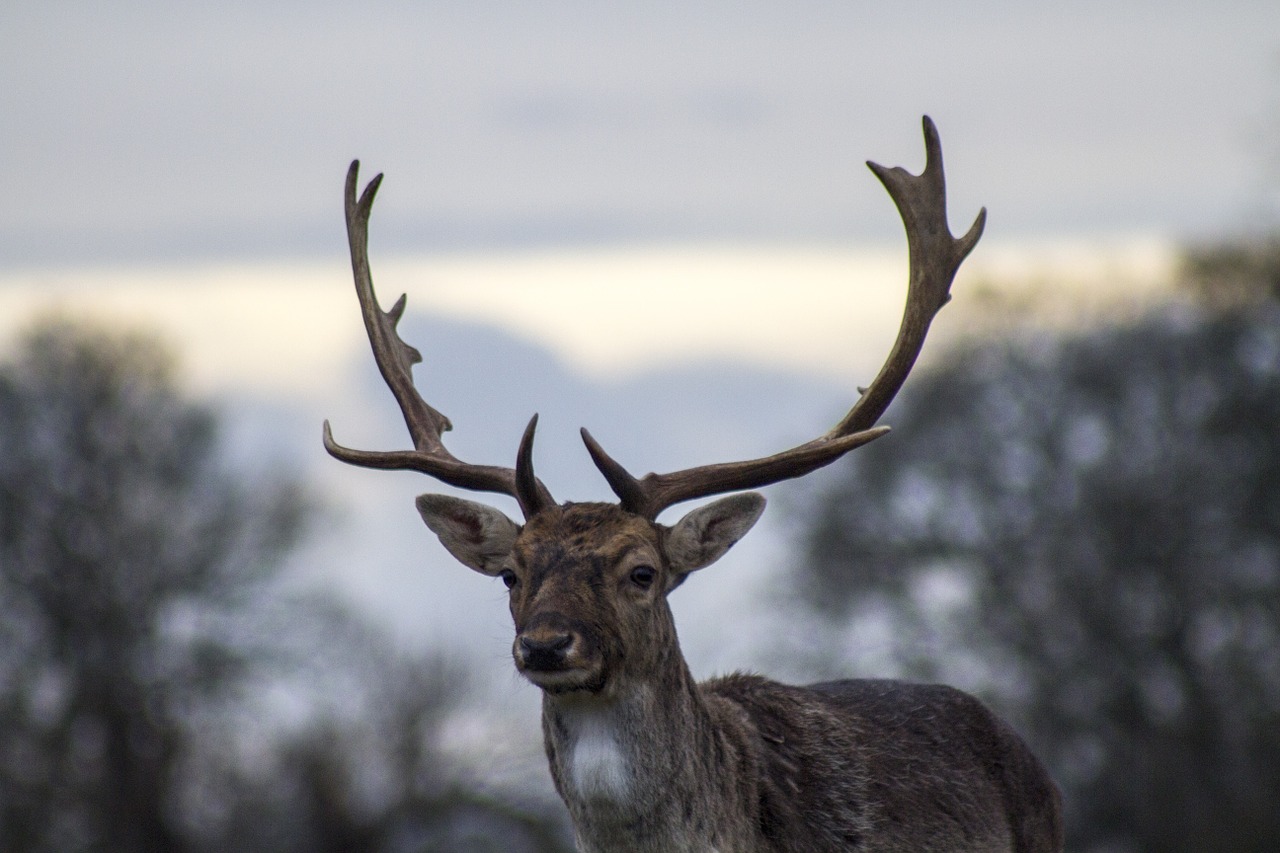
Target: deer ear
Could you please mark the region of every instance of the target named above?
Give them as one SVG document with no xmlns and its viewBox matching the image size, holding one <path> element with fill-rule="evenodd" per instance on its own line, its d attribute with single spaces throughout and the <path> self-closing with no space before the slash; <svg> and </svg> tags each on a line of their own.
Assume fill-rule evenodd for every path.
<svg viewBox="0 0 1280 853">
<path fill-rule="evenodd" d="M 751 529 L 762 513 L 766 502 L 764 497 L 757 493 L 748 492 L 724 498 L 689 512 L 671 528 L 666 541 L 666 552 L 673 572 L 679 575 L 677 583 L 683 580 L 683 575 L 711 564 L 719 558 Z"/>
<path fill-rule="evenodd" d="M 440 494 L 423 494 L 416 499 L 416 505 L 423 519 L 449 553 L 469 568 L 490 576 L 498 575 L 512 549 L 520 528 L 503 513 L 491 507 L 467 500 Z"/>
</svg>

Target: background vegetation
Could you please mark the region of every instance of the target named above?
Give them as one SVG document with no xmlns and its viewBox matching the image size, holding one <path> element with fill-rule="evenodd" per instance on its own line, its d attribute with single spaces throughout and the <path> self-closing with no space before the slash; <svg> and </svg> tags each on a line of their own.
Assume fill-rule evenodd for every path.
<svg viewBox="0 0 1280 853">
<path fill-rule="evenodd" d="M 463 678 L 436 662 L 400 656 L 335 602 L 291 594 L 281 575 L 282 559 L 304 534 L 311 511 L 304 486 L 282 472 L 233 470 L 223 463 L 215 413 L 179 394 L 168 354 L 153 340 L 54 321 L 32 331 L 11 363 L 0 368 L 0 849 L 8 851 L 390 851 L 451 850 L 553 851 L 566 849 L 560 821 L 490 798 L 441 755 L 440 724 L 462 694 Z"/>
<path fill-rule="evenodd" d="M 1216 245 L 1188 252 L 1180 282 L 1187 298 L 1139 319 L 1060 338 L 1035 333 L 968 345 L 935 370 L 912 378 L 892 413 L 893 437 L 860 450 L 813 509 L 800 581 L 810 606 L 853 635 L 869 641 L 904 676 L 955 682 L 982 694 L 1020 726 L 1065 789 L 1071 849 L 1107 851 L 1267 851 L 1280 849 L 1280 535 L 1280 241 Z"/>
<path fill-rule="evenodd" d="M 858 452 L 807 510 L 798 578 L 820 669 L 844 675 L 875 659 L 874 675 L 899 674 L 954 683 L 985 696 L 1023 730 L 1066 790 L 1070 848 L 1083 851 L 1268 851 L 1280 849 L 1280 494 L 1280 242 L 1213 245 L 1188 252 L 1179 300 L 1139 319 L 1069 335 L 1030 332 L 968 345 L 909 382 L 893 413 L 894 436 Z M 55 321 L 34 329 L 0 373 L 0 849 L 15 851 L 556 851 L 569 849 L 560 809 L 496 794 L 471 782 L 485 773 L 447 758 L 443 724 L 466 692 L 463 677 L 438 661 L 397 652 L 336 602 L 298 594 L 281 569 L 315 513 L 305 485 L 266 465 L 247 472 L 225 463 L 215 412 L 182 396 L 165 349 L 149 339 Z"/>
</svg>

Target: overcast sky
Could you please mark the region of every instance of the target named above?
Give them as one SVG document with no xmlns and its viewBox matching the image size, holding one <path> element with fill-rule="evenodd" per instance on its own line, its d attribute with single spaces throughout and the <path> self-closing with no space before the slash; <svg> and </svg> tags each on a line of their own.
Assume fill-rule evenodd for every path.
<svg viewBox="0 0 1280 853">
<path fill-rule="evenodd" d="M 1000 265 L 1002 245 L 1068 238 L 1174 238 L 1238 232 L 1280 209 L 1280 2 L 1273 0 L 886 2 L 586 2 L 240 2 L 2 0 L 0 4 L 0 350 L 33 311 L 70 306 L 157 328 L 179 343 L 200 392 L 252 388 L 258 406 L 232 424 L 259 423 L 343 505 L 341 542 L 313 555 L 313 570 L 356 585 L 396 624 L 470 639 L 458 620 L 487 619 L 477 653 L 510 693 L 521 689 L 503 659 L 510 639 L 500 588 L 452 565 L 413 517 L 408 479 L 366 476 L 330 462 L 319 450 L 319 418 L 332 417 L 342 440 L 383 447 L 359 421 L 385 393 L 375 382 L 351 292 L 340 193 L 350 159 L 387 174 L 372 227 L 372 252 L 384 303 L 408 289 L 413 329 L 430 313 L 501 324 L 581 371 L 626 357 L 630 369 L 680 354 L 738 360 L 767 346 L 771 363 L 838 380 L 837 390 L 865 382 L 888 347 L 900 310 L 906 252 L 892 205 L 862 162 L 922 167 L 921 114 L 937 120 L 947 158 L 952 227 L 961 232 L 982 204 L 990 209 L 987 237 L 961 276 Z M 637 408 L 635 387 L 600 384 L 594 397 L 542 363 L 535 398 L 498 413 L 460 399 L 448 407 L 454 420 L 517 430 L 536 404 L 544 414 L 539 469 L 579 499 L 555 442 L 571 442 L 574 464 L 587 466 L 573 428 L 589 423 L 615 452 L 671 432 L 668 389 L 659 387 Z M 694 582 L 681 595 L 681 633 L 698 670 L 763 664 L 728 647 L 771 635 L 767 629 L 726 636 L 719 626 L 742 615 L 782 548 L 777 510 L 736 553 L 734 596 Z M 760 455 L 809 437 L 832 421 L 806 417 L 784 427 L 778 390 L 762 396 L 775 424 L 725 415 L 751 438 L 714 452 Z M 935 339 L 983 309 L 973 286 L 958 280 L 956 305 L 938 321 Z M 651 448 L 619 456 L 638 470 L 684 464 Z M 1102 258 L 1089 275 L 1124 292 L 1126 264 Z M 507 459 L 515 446 L 511 440 L 474 454 L 480 461 Z M 454 380 L 478 358 L 427 367 Z M 1136 269 L 1164 269 L 1161 252 L 1142 251 Z M 1065 253 L 1056 270 L 1079 270 L 1081 252 Z M 717 424 L 710 400 L 693 425 Z M 465 342 L 482 343 L 486 332 L 466 327 Z M 712 390 L 724 372 L 703 371 Z M 483 395 L 490 380 L 463 383 Z M 726 443 L 709 425 L 702 440 Z"/>
<path fill-rule="evenodd" d="M 114 3 L 6 0 L 0 23 L 0 266 L 234 258 L 288 258 L 342 252 L 340 187 L 351 157 L 387 174 L 374 239 L 392 251 L 686 242 L 841 243 L 895 239 L 900 227 L 862 161 L 921 165 L 920 114 L 937 119 L 949 163 L 954 220 L 985 203 L 995 237 L 1129 233 L 1177 237 L 1239 230 L 1268 208 L 1280 151 L 1280 4 L 1272 0 L 1089 2 L 696 2 L 327 2 Z"/>
</svg>

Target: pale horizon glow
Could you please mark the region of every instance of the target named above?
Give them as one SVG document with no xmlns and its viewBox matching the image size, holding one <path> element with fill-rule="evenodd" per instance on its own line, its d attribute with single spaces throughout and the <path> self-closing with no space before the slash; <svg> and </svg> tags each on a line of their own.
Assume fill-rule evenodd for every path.
<svg viewBox="0 0 1280 853">
<path fill-rule="evenodd" d="M 683 246 L 374 258 L 374 277 L 384 307 L 407 291 L 410 316 L 427 314 L 493 325 L 548 349 L 577 372 L 594 379 L 616 378 L 683 361 L 716 359 L 848 380 L 884 355 L 896 330 L 906 291 L 906 248 L 872 248 Z M 184 377 L 201 392 L 239 390 L 316 395 L 332 389 L 333 377 L 365 343 L 345 257 L 322 261 L 103 269 L 38 269 L 0 273 L 0 343 L 8 349 L 19 332 L 40 316 L 62 314 L 157 331 L 179 349 Z M 982 330 L 993 294 L 1007 303 L 1038 302 L 1063 316 L 1098 317 L 1116 305 L 1135 306 L 1159 297 L 1170 277 L 1175 256 L 1170 243 L 1149 237 L 982 245 L 961 271 L 953 290 L 957 297 L 935 328 L 934 337 L 947 339 Z"/>
</svg>

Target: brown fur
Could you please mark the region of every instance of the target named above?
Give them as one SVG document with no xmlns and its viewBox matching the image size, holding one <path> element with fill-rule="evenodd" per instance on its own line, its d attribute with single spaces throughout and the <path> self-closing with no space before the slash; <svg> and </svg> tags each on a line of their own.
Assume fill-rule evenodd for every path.
<svg viewBox="0 0 1280 853">
<path fill-rule="evenodd" d="M 569 809 L 581 851 L 720 851 L 724 853 L 819 853 L 823 851 L 946 851 L 1048 853 L 1062 848 L 1059 795 L 1051 780 L 1017 735 L 975 699 L 948 687 L 885 681 L 845 681 L 794 688 L 746 674 L 695 683 L 681 655 L 666 595 L 684 576 L 666 557 L 664 546 L 672 531 L 608 504 L 569 504 L 537 514 L 521 531 L 507 564 L 518 577 L 509 602 L 517 631 L 516 664 L 544 690 L 543 730 L 553 780 Z M 520 637 L 554 638 L 563 634 L 574 638 L 563 672 L 530 671 L 521 658 Z M 652 566 L 657 574 L 650 589 L 640 589 L 629 576 L 636 566 Z"/>
</svg>

